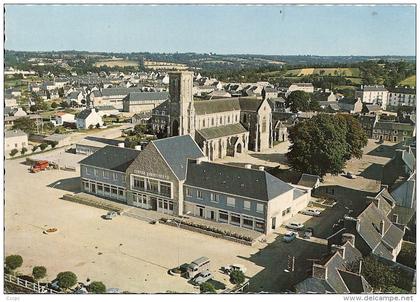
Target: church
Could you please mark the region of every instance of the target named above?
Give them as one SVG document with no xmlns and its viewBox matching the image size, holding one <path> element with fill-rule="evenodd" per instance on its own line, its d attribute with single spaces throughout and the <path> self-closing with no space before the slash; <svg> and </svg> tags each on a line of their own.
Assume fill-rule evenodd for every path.
<svg viewBox="0 0 420 302">
<path fill-rule="evenodd" d="M 227 156 L 235 156 L 250 150 L 259 152 L 273 147 L 272 118 L 272 110 L 267 100 L 254 97 L 245 97 L 208 100 L 193 100 L 193 73 L 189 71 L 176 71 L 169 74 L 169 100 L 156 107 L 152 112 L 152 127 L 156 130 L 165 131 L 168 137 L 188 134 L 192 136 L 203 152 L 211 161 Z"/>
</svg>

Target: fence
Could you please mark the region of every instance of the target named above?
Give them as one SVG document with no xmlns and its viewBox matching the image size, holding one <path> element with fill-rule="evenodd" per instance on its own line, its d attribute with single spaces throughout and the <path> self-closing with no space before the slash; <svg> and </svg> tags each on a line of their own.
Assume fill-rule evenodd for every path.
<svg viewBox="0 0 420 302">
<path fill-rule="evenodd" d="M 4 281 L 7 282 L 11 283 L 15 285 L 23 287 L 27 289 L 36 293 L 38 293 L 57 294 L 58 292 L 52 289 L 42 286 L 37 283 L 31 282 L 9 274 L 4 274 Z"/>
</svg>

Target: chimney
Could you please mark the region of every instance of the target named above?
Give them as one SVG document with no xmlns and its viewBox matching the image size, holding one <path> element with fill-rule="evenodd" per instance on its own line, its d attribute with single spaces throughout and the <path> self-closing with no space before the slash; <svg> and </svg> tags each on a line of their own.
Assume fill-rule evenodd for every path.
<svg viewBox="0 0 420 302">
<path fill-rule="evenodd" d="M 384 224 L 384 220 L 381 220 L 380 223 L 379 227 L 381 236 L 384 236 L 384 230 L 385 226 Z"/>
<path fill-rule="evenodd" d="M 250 169 L 252 168 L 252 165 L 251 164 L 247 164 L 246 163 L 245 168 Z"/>
<path fill-rule="evenodd" d="M 398 224 L 398 214 L 393 214 L 392 218 L 392 222 Z"/>
<path fill-rule="evenodd" d="M 343 245 L 345 242 L 349 242 L 352 247 L 356 246 L 355 245 L 355 235 L 348 233 L 343 233 L 342 235 L 342 239 Z"/>
<path fill-rule="evenodd" d="M 331 251 L 334 253 L 338 251 L 343 259 L 345 258 L 345 247 L 343 246 L 339 246 L 334 244 L 332 245 L 331 246 Z"/>
<path fill-rule="evenodd" d="M 135 150 L 137 150 L 141 151 L 142 150 L 142 146 L 141 145 L 137 145 L 133 148 L 135 148 Z"/>
<path fill-rule="evenodd" d="M 312 273 L 312 277 L 319 279 L 326 280 L 327 278 L 327 271 L 326 267 L 323 266 L 318 264 L 313 264 Z"/>
<path fill-rule="evenodd" d="M 260 166 L 259 165 L 258 170 L 263 171 L 264 171 L 264 166 Z"/>
<path fill-rule="evenodd" d="M 120 142 L 122 143 L 118 143 L 118 147 L 124 148 L 125 145 L 124 142 Z"/>
</svg>

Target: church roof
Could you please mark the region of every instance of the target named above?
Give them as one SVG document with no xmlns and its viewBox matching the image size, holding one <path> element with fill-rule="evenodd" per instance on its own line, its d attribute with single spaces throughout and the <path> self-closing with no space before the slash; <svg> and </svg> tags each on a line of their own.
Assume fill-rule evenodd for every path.
<svg viewBox="0 0 420 302">
<path fill-rule="evenodd" d="M 203 138 L 207 140 L 216 138 L 223 137 L 244 133 L 248 131 L 239 123 L 236 124 L 233 124 L 214 127 L 203 129 L 197 130 L 197 131 Z"/>
</svg>

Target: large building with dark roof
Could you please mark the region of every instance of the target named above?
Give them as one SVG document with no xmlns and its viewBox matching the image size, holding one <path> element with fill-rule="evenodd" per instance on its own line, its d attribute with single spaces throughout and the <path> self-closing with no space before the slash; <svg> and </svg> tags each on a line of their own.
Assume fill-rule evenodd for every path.
<svg viewBox="0 0 420 302">
<path fill-rule="evenodd" d="M 272 110 L 267 99 L 252 97 L 229 98 L 201 101 L 194 100 L 192 91 L 193 83 L 193 77 L 191 72 L 183 71 L 170 73 L 169 100 L 163 104 L 166 110 L 157 109 L 153 111 L 152 123 L 154 129 L 166 130 L 167 136 L 175 136 L 189 134 L 194 138 L 207 157 L 212 160 L 228 156 L 234 156 L 239 153 L 247 152 L 247 150 L 260 151 L 273 147 L 272 120 Z M 162 114 L 167 117 L 162 119 Z"/>
<path fill-rule="evenodd" d="M 242 168 L 210 162 L 189 134 L 152 141 L 142 151 L 111 146 L 104 147 L 80 162 L 82 191 L 125 203 L 132 206 L 177 216 L 187 214 L 214 221 L 255 230 L 267 234 L 276 229 L 288 219 L 307 206 L 310 198 L 310 189 L 298 188 L 284 182 L 261 169 Z"/>
</svg>

